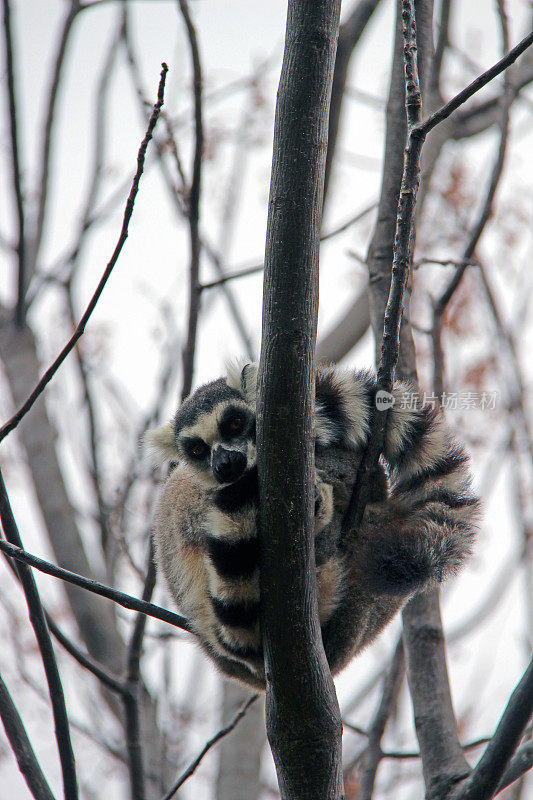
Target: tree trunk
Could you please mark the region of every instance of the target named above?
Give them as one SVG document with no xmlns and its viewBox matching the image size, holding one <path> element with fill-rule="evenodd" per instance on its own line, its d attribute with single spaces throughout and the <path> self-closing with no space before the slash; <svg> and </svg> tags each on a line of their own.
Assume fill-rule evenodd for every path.
<svg viewBox="0 0 533 800">
<path fill-rule="evenodd" d="M 342 795 L 341 750 L 342 729 L 337 699 L 322 644 L 318 617 L 314 553 L 314 452 L 311 439 L 311 423 L 314 400 L 315 366 L 314 352 L 318 305 L 318 258 L 329 103 L 337 37 L 340 2 L 291 0 L 288 9 L 285 50 L 277 102 L 267 235 L 263 305 L 263 331 L 258 390 L 258 465 L 261 502 L 259 506 L 261 606 L 267 685 L 266 695 L 267 733 L 275 761 L 282 800 L 338 800 Z"/>
</svg>

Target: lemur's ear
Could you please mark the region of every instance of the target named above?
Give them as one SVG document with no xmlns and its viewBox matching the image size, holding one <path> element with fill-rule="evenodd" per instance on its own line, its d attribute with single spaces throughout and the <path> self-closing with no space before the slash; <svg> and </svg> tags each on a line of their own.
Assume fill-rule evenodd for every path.
<svg viewBox="0 0 533 800">
<path fill-rule="evenodd" d="M 170 421 L 156 429 L 147 431 L 142 438 L 141 443 L 143 453 L 151 462 L 153 466 L 159 466 L 166 461 L 178 458 L 178 453 L 174 439 L 173 425 Z"/>
<path fill-rule="evenodd" d="M 227 376 L 226 381 L 228 386 L 242 393 L 247 403 L 254 408 L 256 404 L 258 364 L 254 363 L 243 364 L 242 361 L 234 364 L 229 364 L 227 368 Z"/>
</svg>

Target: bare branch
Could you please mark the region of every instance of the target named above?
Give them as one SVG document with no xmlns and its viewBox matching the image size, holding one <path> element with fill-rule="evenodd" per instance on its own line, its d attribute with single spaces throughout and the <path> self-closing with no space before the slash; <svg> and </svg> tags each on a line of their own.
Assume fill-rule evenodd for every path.
<svg viewBox="0 0 533 800">
<path fill-rule="evenodd" d="M 384 755 L 381 749 L 381 741 L 388 721 L 395 707 L 405 674 L 405 660 L 403 642 L 401 636 L 396 646 L 394 653 L 384 680 L 382 694 L 378 707 L 368 730 L 368 742 L 362 765 L 358 800 L 371 800 L 378 767 L 381 759 Z"/>
<path fill-rule="evenodd" d="M 413 705 L 417 736 L 422 757 L 427 796 L 444 797 L 457 780 L 466 776 L 470 772 L 458 738 L 450 691 L 446 664 L 444 639 L 437 590 L 414 596 L 403 612 L 404 640 L 406 649 L 408 678 Z"/>
<path fill-rule="evenodd" d="M 457 792 L 453 796 L 453 800 L 488 800 L 492 798 L 503 776 L 508 763 L 521 739 L 524 730 L 530 719 L 533 708 L 533 658 L 521 680 L 513 692 L 494 734 L 481 758 L 471 774 L 461 785 Z"/>
<path fill-rule="evenodd" d="M 346 230 L 354 224 L 362 219 L 376 209 L 378 203 L 373 202 L 355 215 L 341 224 L 324 234 L 321 234 L 320 241 L 325 241 L 336 236 L 340 233 Z"/>
<path fill-rule="evenodd" d="M 190 273 L 188 323 L 187 339 L 183 351 L 183 373 L 181 399 L 185 399 L 189 394 L 192 386 L 198 318 L 200 306 L 199 272 L 200 252 L 199 222 L 201 178 L 203 151 L 202 84 L 202 71 L 197 40 L 196 31 L 191 19 L 187 0 L 178 0 L 180 10 L 184 20 L 190 47 L 193 73 L 195 134 L 195 143 L 191 182 L 188 200 L 188 217 L 190 232 Z"/>
<path fill-rule="evenodd" d="M 74 642 L 66 636 L 56 623 L 52 616 L 45 610 L 46 620 L 51 633 L 68 653 L 83 667 L 93 674 L 102 683 L 109 689 L 114 692 L 120 694 L 124 691 L 124 687 L 117 677 L 108 672 L 87 653 L 83 652 Z"/>
<path fill-rule="evenodd" d="M 52 644 L 38 590 L 31 570 L 25 564 L 19 564 L 18 569 L 26 600 L 31 623 L 34 630 L 41 656 L 48 686 L 55 726 L 55 733 L 61 766 L 65 796 L 71 800 L 77 800 L 78 792 L 74 754 L 72 748 L 68 719 L 62 685 Z M 8 542 L 0 541 L 2 545 L 10 543 L 15 550 L 24 547 L 14 518 L 1 471 L 0 472 L 0 516 L 4 533 Z"/>
<path fill-rule="evenodd" d="M 246 713 L 248 709 L 258 698 L 260 694 L 254 694 L 244 704 L 229 724 L 220 730 L 207 742 L 197 758 L 193 761 L 163 798 L 163 800 L 170 800 L 184 783 L 195 771 L 209 750 L 222 738 L 232 731 Z"/>
<path fill-rule="evenodd" d="M 476 93 L 502 72 L 515 62 L 518 57 L 529 47 L 533 44 L 533 32 L 532 32 L 495 64 L 479 76 L 447 103 L 418 125 L 419 134 L 424 136 L 438 124 L 447 118 Z"/>
<path fill-rule="evenodd" d="M 258 264 L 230 273 L 226 273 L 216 280 L 199 285 L 201 290 L 213 288 L 232 280 L 262 272 L 264 268 L 264 264 Z M 376 207 L 376 203 L 372 203 L 361 211 L 325 234 L 321 234 L 320 241 L 326 241 L 340 234 L 372 212 Z M 336 359 L 327 359 L 331 361 Z"/>
<path fill-rule="evenodd" d="M 242 316 L 230 288 L 225 282 L 221 285 L 239 336 L 245 351 L 250 359 L 254 360 L 253 349 Z M 158 161 L 162 176 L 174 206 L 181 216 L 187 216 L 187 211 L 184 205 L 181 193 L 176 191 L 175 185 L 164 158 L 164 147 L 156 138 L 155 142 Z M 139 101 L 144 112 L 145 104 L 137 70 L 131 41 L 128 32 L 127 24 L 124 24 L 123 34 L 128 60 Z M 219 277 L 223 277 L 223 268 L 219 257 L 207 239 L 204 231 L 201 236 L 201 249 L 211 261 Z M 124 5 L 124 20 L 126 20 L 127 5 Z"/>
<path fill-rule="evenodd" d="M 0 717 L 13 752 L 17 760 L 20 770 L 24 777 L 29 789 L 35 800 L 54 800 L 54 796 L 42 771 L 26 732 L 23 722 L 6 686 L 0 675 Z"/>
<path fill-rule="evenodd" d="M 389 294 L 384 316 L 381 355 L 377 379 L 379 389 L 391 392 L 400 346 L 400 331 L 403 309 L 403 298 L 411 260 L 415 206 L 419 180 L 419 160 L 424 139 L 418 133 L 422 102 L 418 77 L 416 33 L 412 0 L 404 0 L 402 7 L 403 34 L 404 40 L 405 102 L 408 125 L 408 134 L 398 208 Z M 357 529 L 364 513 L 369 485 L 369 477 L 378 461 L 383 444 L 387 419 L 387 413 L 373 413 L 369 445 L 360 465 L 342 527 L 345 536 Z"/>
<path fill-rule="evenodd" d="M 152 603 L 148 603 L 117 590 L 58 567 L 37 557 L 17 546 L 11 544 L 0 539 L 0 550 L 9 556 L 30 565 L 42 572 L 73 584 L 94 593 L 109 599 L 129 610 L 134 610 L 163 621 L 192 633 L 189 623 L 184 617 L 162 608 Z"/>
<path fill-rule="evenodd" d="M 11 167 L 13 189 L 16 205 L 17 227 L 15 251 L 17 255 L 18 285 L 15 321 L 19 327 L 23 325 L 25 317 L 24 296 L 27 281 L 26 270 L 25 218 L 21 176 L 21 157 L 19 151 L 17 109 L 15 86 L 15 66 L 11 25 L 11 17 L 10 0 L 3 0 L 3 18 L 5 42 L 5 51 L 10 128 Z"/>
<path fill-rule="evenodd" d="M 144 800 L 145 788 L 141 731 L 139 710 L 141 685 L 140 678 L 140 662 L 147 617 L 139 612 L 136 619 L 128 647 L 127 662 L 127 672 L 123 695 L 126 723 L 126 738 L 131 792 L 132 800 Z M 153 558 L 153 546 L 150 542 L 146 575 L 142 598 L 143 602 L 150 602 L 156 582 L 156 570 Z"/>
<path fill-rule="evenodd" d="M 53 126 L 56 118 L 56 106 L 63 69 L 65 63 L 67 50 L 74 21 L 83 7 L 78 0 L 71 0 L 63 25 L 56 55 L 55 64 L 50 86 L 47 110 L 44 126 L 44 131 L 40 164 L 40 179 L 37 216 L 36 226 L 30 241 L 31 250 L 29 262 L 30 270 L 34 271 L 36 264 L 43 233 L 46 216 Z M 28 274 L 27 279 L 32 276 Z"/>
<path fill-rule="evenodd" d="M 231 280 L 237 279 L 262 272 L 264 268 L 264 264 L 259 264 L 231 273 L 226 273 L 216 280 L 202 284 L 199 287 L 201 291 L 207 289 L 217 287 Z"/>
<path fill-rule="evenodd" d="M 335 151 L 350 60 L 380 0 L 358 0 L 351 13 L 339 29 L 339 33 L 332 88 L 328 127 L 328 146 L 326 158 L 324 185 L 324 201 L 327 196 Z"/>
<path fill-rule="evenodd" d="M 8 422 L 0 428 L 0 442 L 16 427 L 35 402 L 80 338 L 117 261 L 128 235 L 128 227 L 132 214 L 141 176 L 143 171 L 146 150 L 158 118 L 160 109 L 164 101 L 164 87 L 168 67 L 163 63 L 158 93 L 158 99 L 154 107 L 146 133 L 139 150 L 137 158 L 137 168 L 126 205 L 121 232 L 114 252 L 106 268 L 94 294 L 74 333 L 52 365 L 48 368 L 39 382 L 24 404 Z"/>
</svg>

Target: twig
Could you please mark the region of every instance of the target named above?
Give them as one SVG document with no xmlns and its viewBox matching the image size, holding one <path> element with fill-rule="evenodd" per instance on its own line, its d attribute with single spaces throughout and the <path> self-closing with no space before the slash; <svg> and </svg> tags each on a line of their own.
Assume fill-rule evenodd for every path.
<svg viewBox="0 0 533 800">
<path fill-rule="evenodd" d="M 237 279 L 262 272 L 264 268 L 263 262 L 244 269 L 229 273 L 224 274 L 217 279 L 209 282 L 200 284 L 199 287 L 200 291 L 214 288 L 227 283 L 229 281 Z M 325 241 L 338 235 L 366 216 L 376 208 L 377 204 L 374 202 L 340 225 L 325 234 L 321 234 L 320 241 Z M 204 240 L 204 247 L 208 253 L 206 245 Z M 365 258 L 362 263 L 366 263 Z"/>
<path fill-rule="evenodd" d="M 192 386 L 198 318 L 200 305 L 199 274 L 200 251 L 199 222 L 202 161 L 204 140 L 202 110 L 202 72 L 195 28 L 191 19 L 187 0 L 178 0 L 180 10 L 184 20 L 189 41 L 193 71 L 195 139 L 191 184 L 188 201 L 188 217 L 190 233 L 190 277 L 187 339 L 183 351 L 183 372 L 181 398 L 185 399 L 189 394 Z"/>
<path fill-rule="evenodd" d="M 248 709 L 258 698 L 260 694 L 254 694 L 247 700 L 229 724 L 223 728 L 207 742 L 202 750 L 195 760 L 191 763 L 164 797 L 163 800 L 170 800 L 183 784 L 195 771 L 208 751 L 222 738 L 232 731 L 246 713 Z"/>
<path fill-rule="evenodd" d="M 390 392 L 399 350 L 399 332 L 402 314 L 402 302 L 410 259 L 415 205 L 419 179 L 419 163 L 422 146 L 427 135 L 436 125 L 446 119 L 474 94 L 514 62 L 533 42 L 533 33 L 526 37 L 504 57 L 470 84 L 439 110 L 421 122 L 421 103 L 416 66 L 416 38 L 411 22 L 415 15 L 408 0 L 403 0 L 404 44 L 404 55 L 406 90 L 406 109 L 408 124 L 408 134 L 399 204 L 390 290 L 385 315 L 380 365 L 378 371 L 378 387 Z M 347 535 L 358 526 L 364 513 L 368 488 L 368 478 L 379 457 L 382 447 L 387 417 L 386 413 L 374 413 L 369 446 L 362 461 L 343 522 L 343 534 Z M 489 216 L 496 187 L 503 164 L 506 134 L 502 138 L 498 159 L 494 168 L 489 192 L 481 214 L 462 259 L 465 263 L 471 260 L 478 240 Z M 459 282 L 466 267 L 459 267 L 447 289 L 435 304 L 436 314 L 441 314 Z"/>
<path fill-rule="evenodd" d="M 259 264 L 234 272 L 225 274 L 221 277 L 213 281 L 199 285 L 199 290 L 201 291 L 219 286 L 231 280 L 237 279 L 262 272 L 264 268 L 264 264 Z"/>
<path fill-rule="evenodd" d="M 25 729 L 24 724 L 5 684 L 0 675 L 0 717 L 12 750 L 17 760 L 20 770 L 24 777 L 29 789 L 35 800 L 54 800 L 54 796 L 51 791 L 45 776 L 42 771 Z"/>
<path fill-rule="evenodd" d="M 21 162 L 18 139 L 17 108 L 15 89 L 15 68 L 12 37 L 10 0 L 3 0 L 3 18 L 5 41 L 5 53 L 9 108 L 11 159 L 11 170 L 13 189 L 16 203 L 17 223 L 18 227 L 15 249 L 17 256 L 18 280 L 17 297 L 15 318 L 17 326 L 22 327 L 25 317 L 24 297 L 26 286 L 26 259 L 25 220 L 23 196 L 21 180 Z"/>
<path fill-rule="evenodd" d="M 255 359 L 254 350 L 251 339 L 241 314 L 239 310 L 234 296 L 229 287 L 225 282 L 221 282 L 221 287 L 226 299 L 237 330 L 248 358 L 252 361 Z M 201 238 L 202 248 L 206 255 L 213 265 L 217 274 L 220 278 L 224 278 L 224 273 L 221 259 L 215 250 L 208 241 L 204 231 Z"/>
<path fill-rule="evenodd" d="M 139 150 L 137 158 L 137 168 L 126 205 L 121 232 L 114 252 L 106 268 L 94 294 L 74 333 L 52 365 L 47 369 L 40 381 L 22 406 L 16 413 L 0 430 L 0 442 L 17 426 L 50 381 L 82 335 L 107 281 L 117 261 L 128 235 L 128 227 L 132 214 L 141 176 L 143 171 L 146 151 L 159 115 L 160 109 L 164 101 L 164 89 L 166 76 L 168 69 L 167 65 L 163 64 L 158 92 L 158 99 L 153 109 L 146 133 Z"/>
<path fill-rule="evenodd" d="M 373 202 L 348 220 L 330 231 L 320 236 L 320 241 L 325 241 L 336 236 L 350 227 L 354 224 L 362 219 L 377 208 L 377 202 Z"/>
<path fill-rule="evenodd" d="M 82 666 L 94 675 L 112 691 L 120 693 L 123 691 L 123 685 L 115 676 L 108 672 L 88 654 L 84 652 L 66 636 L 56 623 L 52 616 L 43 605 L 46 622 L 51 633 L 67 652 Z M 4 552 L 3 553 L 7 564 L 11 570 L 16 580 L 20 583 L 20 576 L 15 561 Z M 0 547 L 3 541 L 0 540 Z"/>
<path fill-rule="evenodd" d="M 65 800 L 77 800 L 78 792 L 74 754 L 72 748 L 68 719 L 61 681 L 38 590 L 31 570 L 26 565 L 20 564 L 18 570 L 26 600 L 31 623 L 34 630 L 41 656 L 48 686 L 55 726 L 55 732 L 61 767 Z M 15 549 L 22 548 L 22 541 L 12 511 L 1 471 L 0 472 L 0 515 L 3 529 L 7 540 Z"/>
<path fill-rule="evenodd" d="M 177 614 L 152 603 L 148 603 L 120 591 L 74 573 L 47 562 L 18 547 L 0 539 L 0 550 L 4 552 L 9 556 L 25 563 L 44 573 L 68 582 L 111 600 L 129 610 L 139 611 L 147 615 L 163 621 L 181 629 L 192 632 L 188 620 Z"/>
</svg>

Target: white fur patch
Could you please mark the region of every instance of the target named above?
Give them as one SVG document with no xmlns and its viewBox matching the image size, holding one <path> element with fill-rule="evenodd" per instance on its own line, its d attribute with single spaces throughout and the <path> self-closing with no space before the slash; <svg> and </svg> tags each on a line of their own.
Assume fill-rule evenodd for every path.
<svg viewBox="0 0 533 800">
<path fill-rule="evenodd" d="M 172 423 L 170 422 L 155 429 L 146 432 L 142 438 L 141 443 L 143 455 L 149 459 L 153 466 L 160 466 L 166 461 L 175 459 L 179 456 L 175 443 Z"/>
<path fill-rule="evenodd" d="M 247 403 L 254 409 L 256 405 L 258 364 L 254 363 L 247 363 L 242 360 L 236 362 L 232 362 L 227 365 L 227 373 L 226 382 L 228 386 L 242 393 Z"/>
<path fill-rule="evenodd" d="M 243 357 L 226 362 L 226 382 L 229 387 L 239 392 L 243 392 L 243 387 L 241 380 L 242 371 L 248 362 Z"/>
<path fill-rule="evenodd" d="M 253 602 L 259 600 L 259 572 L 257 568 L 252 575 L 246 578 L 231 580 L 222 578 L 217 572 L 215 567 L 209 560 L 206 566 L 209 578 L 209 589 L 212 596 L 227 602 Z"/>
<path fill-rule="evenodd" d="M 206 519 L 206 526 L 210 534 L 217 538 L 234 541 L 251 539 L 256 537 L 256 512 L 254 508 L 248 508 L 239 513 L 227 514 L 217 509 L 212 509 L 207 512 Z"/>
<path fill-rule="evenodd" d="M 356 448 L 362 445 L 368 437 L 369 429 L 366 383 L 361 376 L 348 370 L 335 370 L 335 377 L 339 392 L 345 401 L 345 411 L 349 419 L 349 432 L 348 437 L 350 444 Z"/>
</svg>

